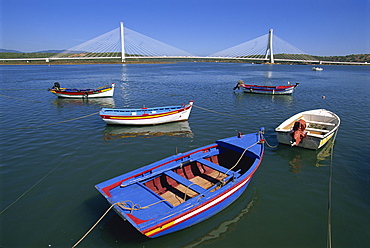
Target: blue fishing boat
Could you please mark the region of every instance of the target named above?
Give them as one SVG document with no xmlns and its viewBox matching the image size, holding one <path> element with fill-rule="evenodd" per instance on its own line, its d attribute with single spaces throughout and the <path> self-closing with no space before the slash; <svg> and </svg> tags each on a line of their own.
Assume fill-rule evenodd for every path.
<svg viewBox="0 0 370 248">
<path fill-rule="evenodd" d="M 262 161 L 264 150 L 263 127 L 258 132 L 244 135 L 240 133 L 236 136 L 219 140 L 212 144 L 180 154 L 174 155 L 101 183 L 95 186 L 98 190 L 108 201 L 122 218 L 129 221 L 137 230 L 148 237 L 153 238 L 174 232 L 191 226 L 211 217 L 228 206 L 240 196 L 249 184 L 252 177 Z"/>
</svg>

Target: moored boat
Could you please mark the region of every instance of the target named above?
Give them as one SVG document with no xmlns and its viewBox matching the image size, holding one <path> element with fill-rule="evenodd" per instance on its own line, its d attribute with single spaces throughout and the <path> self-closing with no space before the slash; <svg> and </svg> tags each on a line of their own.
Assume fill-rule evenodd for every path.
<svg viewBox="0 0 370 248">
<path fill-rule="evenodd" d="M 330 111 L 323 109 L 316 109 L 302 112 L 294 115 L 283 122 L 275 129 L 279 143 L 311 149 L 316 150 L 320 148 L 332 138 L 337 131 L 340 125 L 340 118 L 334 113 Z"/>
<path fill-rule="evenodd" d="M 183 121 L 188 120 L 193 105 L 193 101 L 190 101 L 187 105 L 183 105 L 171 106 L 160 107 L 132 109 L 123 109 L 103 108 L 99 113 L 103 120 L 108 124 L 131 125 L 153 125 L 172 122 Z"/>
<path fill-rule="evenodd" d="M 224 209 L 240 196 L 250 183 L 252 177 L 262 161 L 264 150 L 263 127 L 259 132 L 243 135 L 239 133 L 237 136 L 219 140 L 212 144 L 166 158 L 96 185 L 97 190 L 104 196 L 122 218 L 129 221 L 137 230 L 148 237 L 154 238 L 186 228 L 207 219 Z"/>
<path fill-rule="evenodd" d="M 285 85 L 274 86 L 254 85 L 246 84 L 241 80 L 239 80 L 237 85 L 234 87 L 234 91 L 236 89 L 242 89 L 244 93 L 245 92 L 247 93 L 266 94 L 281 95 L 292 94 L 299 83 L 297 83 L 294 85 L 289 85 L 291 84 Z"/>
<path fill-rule="evenodd" d="M 114 82 L 110 85 L 105 86 L 93 89 L 81 89 L 65 88 L 61 88 L 59 83 L 57 81 L 52 88 L 47 90 L 59 97 L 64 98 L 89 98 L 108 97 L 112 97 L 114 92 Z"/>
</svg>

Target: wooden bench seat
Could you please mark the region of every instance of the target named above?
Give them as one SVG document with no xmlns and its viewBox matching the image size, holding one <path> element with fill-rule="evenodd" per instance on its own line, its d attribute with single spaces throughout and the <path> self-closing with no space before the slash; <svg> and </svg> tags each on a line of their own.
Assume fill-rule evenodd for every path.
<svg viewBox="0 0 370 248">
<path fill-rule="evenodd" d="M 169 177 L 175 180 L 179 183 L 192 190 L 200 194 L 200 193 L 204 192 L 205 189 L 198 185 L 179 175 L 172 171 L 166 171 L 164 174 Z"/>
<path fill-rule="evenodd" d="M 306 128 L 307 131 L 311 131 L 324 133 L 328 133 L 330 130 L 319 129 L 313 128 L 308 128 L 310 127 Z"/>
</svg>

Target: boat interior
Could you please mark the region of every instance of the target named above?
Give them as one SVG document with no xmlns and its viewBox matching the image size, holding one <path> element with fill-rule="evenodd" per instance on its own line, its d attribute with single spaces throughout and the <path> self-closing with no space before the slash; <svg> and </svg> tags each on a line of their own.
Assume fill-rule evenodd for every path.
<svg viewBox="0 0 370 248">
<path fill-rule="evenodd" d="M 223 149 L 223 151 L 219 154 L 182 163 L 179 167 L 173 169 L 165 172 L 154 178 L 152 178 L 144 183 L 146 187 L 153 191 L 173 206 L 176 206 L 188 200 L 201 194 L 205 194 L 208 192 L 214 192 L 228 183 L 236 179 L 246 172 L 252 166 L 254 159 L 244 156 L 235 168 L 232 168 L 236 163 L 240 156 L 240 153 L 227 149 Z"/>
<path fill-rule="evenodd" d="M 302 119 L 306 121 L 306 126 L 305 130 L 309 131 L 310 134 L 319 135 L 324 135 L 328 133 L 333 129 L 335 128 L 336 124 L 334 123 L 334 119 L 328 120 L 324 120 L 323 118 L 325 117 L 321 116 L 310 115 L 306 116 L 302 116 L 298 118 L 293 120 L 289 123 L 283 127 L 283 130 L 291 130 L 297 121 Z"/>
</svg>

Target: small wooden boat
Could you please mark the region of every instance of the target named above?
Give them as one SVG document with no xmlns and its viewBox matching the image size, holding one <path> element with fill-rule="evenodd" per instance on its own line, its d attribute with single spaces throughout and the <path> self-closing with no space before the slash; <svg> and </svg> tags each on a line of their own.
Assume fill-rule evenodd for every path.
<svg viewBox="0 0 370 248">
<path fill-rule="evenodd" d="M 133 125 L 153 125 L 172 122 L 183 121 L 189 120 L 188 119 L 193 105 L 193 101 L 190 101 L 188 105 L 168 106 L 164 107 L 146 108 L 146 107 L 138 109 L 123 109 L 103 108 L 99 113 L 103 120 L 108 124 Z"/>
<path fill-rule="evenodd" d="M 55 82 L 53 87 L 48 90 L 59 97 L 66 98 L 89 98 L 108 97 L 112 97 L 114 92 L 114 83 L 111 84 L 111 86 L 105 86 L 94 89 L 77 89 L 65 88 L 61 88 L 59 82 Z"/>
<path fill-rule="evenodd" d="M 338 129 L 340 125 L 340 118 L 334 113 L 324 109 L 317 109 L 302 112 L 294 115 L 279 125 L 275 130 L 277 133 L 277 138 L 279 142 L 283 144 L 287 144 L 292 146 L 296 146 L 315 150 L 320 148 L 332 138 Z"/>
<path fill-rule="evenodd" d="M 281 95 L 292 94 L 299 83 L 297 83 L 294 85 L 289 85 L 291 84 L 286 85 L 274 86 L 252 85 L 246 84 L 241 80 L 239 80 L 237 85 L 234 87 L 234 91 L 236 89 L 242 89 L 244 92 L 249 93 L 266 94 Z"/>
<path fill-rule="evenodd" d="M 314 67 L 313 66 L 312 71 L 323 71 L 323 68 L 321 67 Z"/>
<path fill-rule="evenodd" d="M 263 127 L 259 132 L 243 135 L 239 133 L 238 136 L 222 139 L 212 144 L 180 154 L 174 155 L 96 185 L 97 190 L 104 196 L 122 218 L 129 221 L 137 230 L 148 237 L 154 238 L 186 228 L 209 218 L 227 207 L 240 196 L 247 187 L 261 162 L 264 152 Z"/>
</svg>

